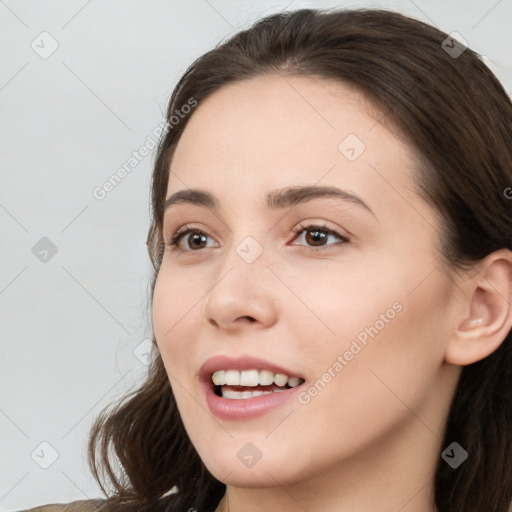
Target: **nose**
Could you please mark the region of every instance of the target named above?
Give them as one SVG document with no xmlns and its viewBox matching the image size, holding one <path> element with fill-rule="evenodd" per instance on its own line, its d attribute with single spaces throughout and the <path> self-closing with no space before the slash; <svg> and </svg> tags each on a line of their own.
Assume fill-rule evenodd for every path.
<svg viewBox="0 0 512 512">
<path fill-rule="evenodd" d="M 245 261 L 233 249 L 224 262 L 205 302 L 203 310 L 205 320 L 214 327 L 234 332 L 252 325 L 255 328 L 269 328 L 277 321 L 277 299 L 276 295 L 277 287 L 276 279 L 267 266 L 268 262 L 262 253 L 256 260 L 249 263 Z"/>
</svg>

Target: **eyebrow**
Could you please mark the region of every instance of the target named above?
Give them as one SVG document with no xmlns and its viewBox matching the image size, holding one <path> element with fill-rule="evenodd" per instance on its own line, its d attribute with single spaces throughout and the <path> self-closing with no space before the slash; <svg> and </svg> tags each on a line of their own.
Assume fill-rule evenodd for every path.
<svg viewBox="0 0 512 512">
<path fill-rule="evenodd" d="M 354 194 L 334 186 L 297 186 L 283 189 L 273 190 L 266 195 L 264 205 L 267 209 L 274 210 L 282 209 L 293 206 L 319 198 L 335 198 L 351 202 L 362 207 L 375 216 L 374 212 L 371 209 L 361 198 Z M 219 201 L 211 194 L 205 191 L 198 189 L 186 189 L 174 193 L 164 202 L 164 212 L 176 205 L 186 203 L 201 206 L 211 210 L 218 210 L 220 207 Z"/>
</svg>

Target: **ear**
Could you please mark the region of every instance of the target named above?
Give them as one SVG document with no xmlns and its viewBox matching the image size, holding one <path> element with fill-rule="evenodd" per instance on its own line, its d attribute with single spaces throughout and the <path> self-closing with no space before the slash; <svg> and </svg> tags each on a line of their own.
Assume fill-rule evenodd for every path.
<svg viewBox="0 0 512 512">
<path fill-rule="evenodd" d="M 483 359 L 496 350 L 508 335 L 512 327 L 512 252 L 506 249 L 501 249 L 490 254 L 479 263 L 480 271 L 468 280 L 461 283 L 466 296 L 462 317 L 458 321 L 458 325 L 446 348 L 445 361 L 455 365 L 468 365 Z"/>
</svg>

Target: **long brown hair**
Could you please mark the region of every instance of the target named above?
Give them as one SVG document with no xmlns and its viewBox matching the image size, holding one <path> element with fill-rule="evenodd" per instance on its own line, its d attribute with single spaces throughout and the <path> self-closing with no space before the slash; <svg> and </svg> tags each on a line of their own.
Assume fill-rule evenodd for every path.
<svg viewBox="0 0 512 512">
<path fill-rule="evenodd" d="M 268 16 L 200 57 L 189 67 L 173 91 L 167 110 L 167 131 L 163 134 L 157 151 L 152 180 L 152 220 L 148 235 L 148 250 L 155 271 L 151 283 L 151 300 L 163 252 L 163 209 L 172 154 L 193 111 L 184 105 L 198 104 L 226 84 L 267 73 L 325 77 L 353 86 L 384 113 L 382 122 L 401 133 L 422 158 L 417 170 L 417 182 L 423 198 L 439 212 L 443 222 L 439 240 L 444 262 L 450 269 L 463 269 L 502 247 L 512 249 L 512 202 L 506 192 L 512 185 L 512 103 L 500 83 L 474 51 L 465 49 L 438 29 L 400 14 L 384 10 L 301 10 Z M 154 357 L 145 383 L 113 406 L 103 410 L 95 421 L 89 438 L 89 460 L 93 473 L 106 495 L 103 479 L 112 485 L 111 510 L 120 509 L 163 511 L 214 511 L 226 488 L 208 472 L 186 434 L 154 337 Z M 512 338 L 510 334 L 493 354 L 463 369 L 447 421 L 442 449 L 456 440 L 470 455 L 458 469 L 452 469 L 440 456 L 435 475 L 435 505 L 440 512 L 507 512 L 512 499 Z"/>
</svg>

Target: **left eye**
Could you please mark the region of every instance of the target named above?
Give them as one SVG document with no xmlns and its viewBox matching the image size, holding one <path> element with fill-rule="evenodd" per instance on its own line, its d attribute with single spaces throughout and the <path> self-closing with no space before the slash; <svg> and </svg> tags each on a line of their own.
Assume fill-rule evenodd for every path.
<svg viewBox="0 0 512 512">
<path fill-rule="evenodd" d="M 347 243 L 349 239 L 336 231 L 331 229 L 326 226 L 318 226 L 314 225 L 304 226 L 300 225 L 299 228 L 293 230 L 299 240 L 300 237 L 308 243 L 312 243 L 314 246 L 306 246 L 314 251 L 318 251 L 317 247 L 326 247 L 329 249 L 340 244 L 333 243 L 329 244 L 325 243 L 329 237 L 337 238 L 342 243 Z M 301 237 L 304 233 L 305 237 Z"/>
<path fill-rule="evenodd" d="M 331 229 L 326 226 L 319 226 L 315 225 L 301 226 L 291 231 L 296 235 L 296 239 L 301 239 L 306 242 L 308 248 L 314 251 L 319 251 L 318 247 L 326 247 L 326 249 L 330 249 L 334 246 L 349 242 L 349 239 L 336 231 Z M 197 251 L 206 247 L 205 244 L 210 235 L 199 229 L 185 226 L 175 233 L 169 245 L 175 246 L 180 250 L 184 252 L 191 250 Z M 341 244 L 331 243 L 326 243 L 330 237 L 335 237 Z M 188 243 L 188 248 L 184 249 L 180 244 L 184 238 Z M 295 245 L 303 245 L 301 244 L 292 244 Z"/>
</svg>

